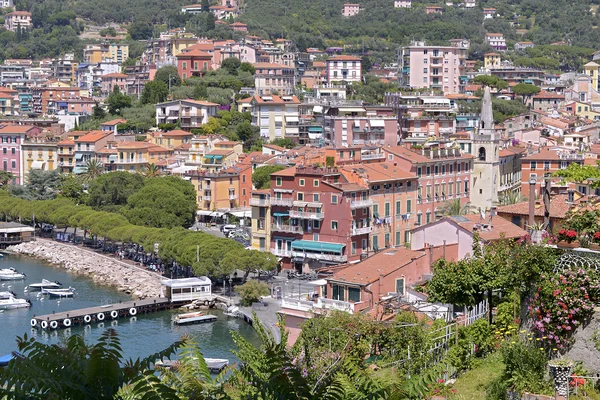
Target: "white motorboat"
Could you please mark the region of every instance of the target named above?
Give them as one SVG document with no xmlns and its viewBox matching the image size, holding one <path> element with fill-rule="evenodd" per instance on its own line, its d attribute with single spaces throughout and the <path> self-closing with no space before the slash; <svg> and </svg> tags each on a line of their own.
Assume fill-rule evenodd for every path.
<svg viewBox="0 0 600 400">
<path fill-rule="evenodd" d="M 20 273 L 15 269 L 11 267 L 12 268 L 4 269 L 0 269 L 0 281 L 10 281 L 21 280 L 25 279 L 26 275 L 22 273 Z"/>
<path fill-rule="evenodd" d="M 181 325 L 198 323 L 211 322 L 216 321 L 217 317 L 213 315 L 207 315 L 201 312 L 192 312 L 190 313 L 185 313 L 177 315 L 174 321 L 176 325 Z"/>
<path fill-rule="evenodd" d="M 73 297 L 75 293 L 75 289 L 71 287 L 70 287 L 66 289 L 42 289 L 42 294 L 46 294 L 50 296 L 51 297 Z"/>
<path fill-rule="evenodd" d="M 30 284 L 28 286 L 30 290 L 55 289 L 56 289 L 60 288 L 61 284 L 61 283 L 57 281 L 53 282 L 42 278 L 42 282 Z"/>
<path fill-rule="evenodd" d="M 31 306 L 29 300 L 16 298 L 15 294 L 11 292 L 0 292 L 0 310 L 8 309 L 25 308 Z"/>
<path fill-rule="evenodd" d="M 207 366 L 211 373 L 218 373 L 222 371 L 229 363 L 229 359 L 208 358 L 204 358 L 205 362 L 206 362 Z M 164 359 L 162 360 L 157 360 L 154 365 L 159 368 L 172 369 L 176 369 L 180 364 L 179 360 L 172 360 Z"/>
<path fill-rule="evenodd" d="M 223 314 L 228 316 L 237 317 L 239 312 L 239 307 L 235 306 L 231 306 L 226 309 Z"/>
</svg>

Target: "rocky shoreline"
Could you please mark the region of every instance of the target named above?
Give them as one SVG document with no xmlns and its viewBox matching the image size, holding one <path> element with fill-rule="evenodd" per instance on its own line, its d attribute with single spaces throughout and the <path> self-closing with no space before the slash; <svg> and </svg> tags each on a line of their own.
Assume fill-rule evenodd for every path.
<svg viewBox="0 0 600 400">
<path fill-rule="evenodd" d="M 38 239 L 37 241 L 27 242 L 8 247 L 7 251 L 17 254 L 21 254 L 38 258 L 62 267 L 77 274 L 81 274 L 89 276 L 97 283 L 115 286 L 121 291 L 140 299 L 151 297 L 160 297 L 161 292 L 160 277 L 159 275 L 94 252 L 70 245 L 58 243 L 50 240 Z"/>
</svg>

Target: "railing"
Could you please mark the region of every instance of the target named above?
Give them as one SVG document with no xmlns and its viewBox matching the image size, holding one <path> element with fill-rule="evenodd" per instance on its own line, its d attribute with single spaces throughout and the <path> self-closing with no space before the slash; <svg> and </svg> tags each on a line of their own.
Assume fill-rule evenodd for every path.
<svg viewBox="0 0 600 400">
<path fill-rule="evenodd" d="M 25 240 L 21 237 L 0 237 L 0 243 L 15 243 L 22 242 Z"/>
<path fill-rule="evenodd" d="M 380 159 L 384 159 L 385 158 L 385 154 L 379 153 L 372 153 L 370 154 L 361 154 L 361 159 L 364 160 Z"/>
<path fill-rule="evenodd" d="M 373 203 L 371 199 L 365 199 L 363 200 L 352 200 L 350 204 L 350 208 L 352 209 L 365 208 L 371 207 Z"/>
<path fill-rule="evenodd" d="M 315 301 L 310 301 L 290 298 L 288 297 L 282 297 L 282 307 L 285 308 L 303 311 L 310 311 L 322 309 L 323 310 L 337 310 L 352 313 L 354 312 L 354 303 L 347 302 L 338 300 L 319 298 Z"/>
<path fill-rule="evenodd" d="M 211 201 L 211 196 L 204 196 L 202 197 L 204 201 Z"/>
<path fill-rule="evenodd" d="M 283 232 L 294 233 L 303 234 L 304 232 L 301 226 L 296 226 L 284 224 L 272 224 L 271 229 L 273 231 Z"/>
<path fill-rule="evenodd" d="M 237 195 L 233 194 L 229 194 L 229 200 L 235 200 L 239 197 Z"/>
<path fill-rule="evenodd" d="M 292 252 L 288 249 L 283 249 L 271 248 L 270 251 L 272 254 L 281 257 L 291 257 Z"/>
<path fill-rule="evenodd" d="M 367 227 L 357 228 L 352 228 L 351 231 L 351 236 L 355 236 L 360 235 L 371 233 L 372 229 L 371 225 Z"/>
<path fill-rule="evenodd" d="M 292 206 L 293 200 L 294 199 L 272 198 L 271 197 L 270 204 L 276 206 Z"/>
<path fill-rule="evenodd" d="M 578 154 L 568 153 L 558 152 L 559 159 L 564 160 L 583 160 L 585 159 L 585 155 L 583 154 Z"/>
<path fill-rule="evenodd" d="M 289 216 L 293 218 L 310 219 L 314 219 L 319 220 L 324 218 L 324 213 L 320 212 L 307 212 L 292 210 L 289 211 Z"/>
<path fill-rule="evenodd" d="M 267 199 L 250 198 L 250 204 L 251 206 L 255 206 L 268 207 L 270 203 L 271 202 Z"/>
<path fill-rule="evenodd" d="M 333 255 L 329 254 L 313 253 L 301 251 L 293 251 L 292 254 L 293 257 L 303 258 L 307 258 L 319 260 L 339 262 L 347 262 L 347 255 Z"/>
</svg>

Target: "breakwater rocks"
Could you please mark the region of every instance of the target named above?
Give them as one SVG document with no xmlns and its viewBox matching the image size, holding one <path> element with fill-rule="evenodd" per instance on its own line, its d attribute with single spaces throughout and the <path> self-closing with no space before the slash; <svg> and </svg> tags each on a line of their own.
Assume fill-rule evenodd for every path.
<svg viewBox="0 0 600 400">
<path fill-rule="evenodd" d="M 31 242 L 27 242 L 7 248 L 7 250 L 17 254 L 22 254 L 42 259 L 50 263 L 61 266 L 74 273 L 90 276 L 97 283 L 116 286 L 120 290 L 138 298 L 159 297 L 161 293 L 160 276 L 156 274 L 111 258 L 88 250 L 47 240 L 39 240 Z"/>
</svg>

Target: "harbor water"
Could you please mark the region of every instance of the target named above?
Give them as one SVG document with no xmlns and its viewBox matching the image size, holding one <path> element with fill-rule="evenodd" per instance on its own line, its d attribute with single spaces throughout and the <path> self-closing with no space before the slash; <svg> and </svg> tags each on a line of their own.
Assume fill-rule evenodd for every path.
<svg viewBox="0 0 600 400">
<path fill-rule="evenodd" d="M 16 337 L 26 335 L 35 337 L 40 342 L 50 344 L 57 343 L 70 335 L 83 333 L 88 344 L 94 344 L 99 336 L 109 328 L 113 327 L 117 331 L 125 358 L 142 358 L 164 349 L 184 335 L 188 335 L 197 342 L 204 356 L 210 358 L 224 358 L 230 360 L 230 364 L 238 361 L 232 352 L 236 347 L 229 331 L 238 332 L 252 343 L 257 345 L 261 342 L 252 327 L 241 319 L 226 316 L 219 310 L 208 311 L 218 317 L 215 322 L 196 325 L 176 326 L 171 320 L 180 312 L 176 310 L 153 313 L 115 320 L 109 320 L 84 326 L 76 326 L 65 329 L 43 331 L 37 328 L 31 328 L 30 321 L 34 315 L 41 315 L 132 300 L 131 297 L 112 288 L 95 284 L 91 278 L 81 275 L 74 275 L 60 268 L 32 258 L 4 254 L 0 261 L 0 269 L 12 267 L 28 276 L 24 281 L 14 281 L 0 282 L 0 291 L 12 290 L 19 298 L 29 298 L 32 306 L 28 308 L 9 310 L 0 313 L 0 356 L 16 350 Z M 61 282 L 63 288 L 74 287 L 77 294 L 72 298 L 54 299 L 26 289 L 29 284 L 41 282 L 44 279 Z"/>
</svg>

